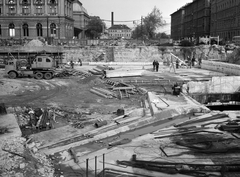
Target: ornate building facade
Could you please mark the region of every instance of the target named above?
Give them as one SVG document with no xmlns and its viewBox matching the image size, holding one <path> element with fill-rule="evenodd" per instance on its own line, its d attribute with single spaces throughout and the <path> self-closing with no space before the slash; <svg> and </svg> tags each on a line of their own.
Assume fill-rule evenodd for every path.
<svg viewBox="0 0 240 177">
<path fill-rule="evenodd" d="M 85 39 L 86 37 L 85 33 L 86 29 L 87 26 L 90 19 L 90 17 L 87 12 L 87 11 L 83 6 L 83 5 L 79 0 L 75 0 L 73 6 L 73 10 L 74 26 L 74 36 L 79 39 Z"/>
<path fill-rule="evenodd" d="M 73 5 L 73 0 L 0 0 L 0 39 L 7 39 L 11 38 L 16 39 L 31 39 L 39 37 L 47 38 L 64 39 L 69 39 L 73 37 L 74 33 Z"/>
</svg>

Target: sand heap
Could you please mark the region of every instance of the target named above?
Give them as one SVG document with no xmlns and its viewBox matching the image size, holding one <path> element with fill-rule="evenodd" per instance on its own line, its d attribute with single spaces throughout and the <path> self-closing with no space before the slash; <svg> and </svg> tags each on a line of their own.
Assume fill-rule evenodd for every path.
<svg viewBox="0 0 240 177">
<path fill-rule="evenodd" d="M 28 47 L 38 47 L 46 45 L 41 41 L 37 39 L 34 39 L 32 40 L 23 46 Z"/>
</svg>

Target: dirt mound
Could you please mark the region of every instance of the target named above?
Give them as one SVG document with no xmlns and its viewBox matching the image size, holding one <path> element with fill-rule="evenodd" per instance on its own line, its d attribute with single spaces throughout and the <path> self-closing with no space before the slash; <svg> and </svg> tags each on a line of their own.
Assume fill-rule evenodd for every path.
<svg viewBox="0 0 240 177">
<path fill-rule="evenodd" d="M 44 46 L 44 43 L 41 41 L 37 39 L 34 39 L 32 40 L 23 46 L 30 47 L 37 47 Z"/>
</svg>

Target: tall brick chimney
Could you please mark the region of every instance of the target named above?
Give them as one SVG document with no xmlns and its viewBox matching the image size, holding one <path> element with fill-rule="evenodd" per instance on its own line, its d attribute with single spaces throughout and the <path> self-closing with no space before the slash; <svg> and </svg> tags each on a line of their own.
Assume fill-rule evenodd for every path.
<svg viewBox="0 0 240 177">
<path fill-rule="evenodd" d="M 114 12 L 111 12 L 111 26 L 115 25 L 114 24 Z"/>
</svg>

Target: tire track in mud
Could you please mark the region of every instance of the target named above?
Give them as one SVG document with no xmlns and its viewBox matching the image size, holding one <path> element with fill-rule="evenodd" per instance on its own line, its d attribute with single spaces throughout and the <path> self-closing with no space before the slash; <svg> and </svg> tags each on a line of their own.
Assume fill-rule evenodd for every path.
<svg viewBox="0 0 240 177">
<path fill-rule="evenodd" d="M 49 81 L 37 81 L 33 80 L 35 81 L 31 81 L 33 85 L 36 85 L 40 87 L 40 89 L 39 90 L 29 91 L 27 89 L 21 94 L 22 93 L 15 95 L 8 95 L 0 96 L 0 102 L 4 103 L 7 107 L 14 106 L 21 106 L 34 105 L 34 102 L 38 102 L 42 104 L 45 104 L 40 102 L 42 102 L 46 100 L 54 97 L 60 94 L 63 90 L 67 89 L 67 86 L 65 85 L 60 85 L 56 83 Z"/>
</svg>

